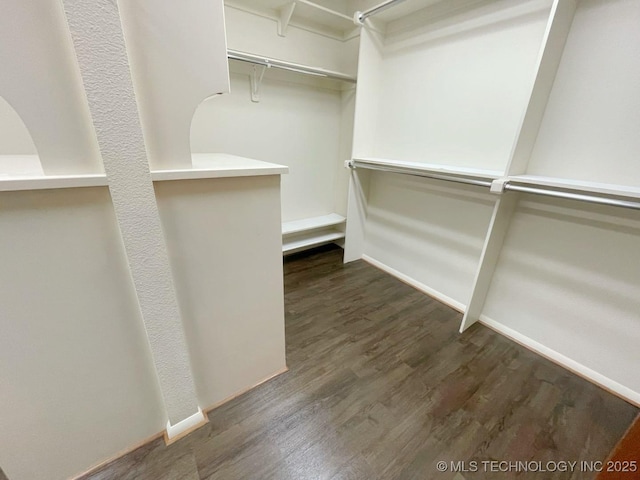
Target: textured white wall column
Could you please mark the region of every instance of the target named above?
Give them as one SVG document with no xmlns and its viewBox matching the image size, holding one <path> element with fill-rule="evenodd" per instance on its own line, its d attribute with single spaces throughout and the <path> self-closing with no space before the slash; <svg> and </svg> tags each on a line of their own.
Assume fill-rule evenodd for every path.
<svg viewBox="0 0 640 480">
<path fill-rule="evenodd" d="M 200 412 L 190 367 L 189 357 L 152 183 L 116 0 L 63 0 L 64 5 L 106 173 L 108 177 L 110 190 L 152 352 L 170 425 L 174 425 Z"/>
</svg>

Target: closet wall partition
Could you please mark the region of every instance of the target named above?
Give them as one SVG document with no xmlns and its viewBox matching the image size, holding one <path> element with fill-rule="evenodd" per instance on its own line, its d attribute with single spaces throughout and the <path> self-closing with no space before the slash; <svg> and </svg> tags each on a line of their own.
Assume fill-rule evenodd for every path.
<svg viewBox="0 0 640 480">
<path fill-rule="evenodd" d="M 640 276 L 638 267 L 640 212 L 637 156 L 640 151 L 639 40 L 640 3 L 632 0 L 557 0 L 553 2 L 404 2 L 366 20 L 362 34 L 346 252 L 346 261 L 362 257 L 465 312 L 461 331 L 478 320 L 634 403 L 640 403 L 640 381 L 619 366 L 638 363 Z M 456 180 L 479 179 L 487 182 L 477 186 L 459 185 Z M 372 73 L 367 82 L 363 70 Z"/>
</svg>

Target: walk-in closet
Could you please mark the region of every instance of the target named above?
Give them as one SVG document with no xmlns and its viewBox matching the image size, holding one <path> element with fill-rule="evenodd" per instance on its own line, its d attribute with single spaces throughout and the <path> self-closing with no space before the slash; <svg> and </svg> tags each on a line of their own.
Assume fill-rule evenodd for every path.
<svg viewBox="0 0 640 480">
<path fill-rule="evenodd" d="M 0 26 L 0 480 L 327 479 L 610 479 L 609 474 L 639 475 L 640 394 L 640 210 L 640 0 L 15 0 L 5 0 Z"/>
</svg>

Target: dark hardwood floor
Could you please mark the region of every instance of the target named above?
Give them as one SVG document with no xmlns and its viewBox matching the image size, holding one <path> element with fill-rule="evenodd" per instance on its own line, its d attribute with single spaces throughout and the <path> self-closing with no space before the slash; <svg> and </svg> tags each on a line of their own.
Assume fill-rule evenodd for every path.
<svg viewBox="0 0 640 480">
<path fill-rule="evenodd" d="M 291 370 L 209 413 L 210 424 L 168 447 L 159 439 L 83 478 L 92 480 L 117 479 L 227 480 L 274 479 L 374 480 L 379 479 L 593 479 L 596 473 L 582 472 L 578 466 L 571 472 L 488 472 L 483 461 L 583 461 L 604 460 L 636 415 L 638 409 L 478 324 L 460 336 L 458 332 L 460 314 L 360 260 L 345 266 L 341 262 L 342 251 L 335 247 L 287 258 L 285 267 L 287 362 Z M 450 461 L 477 462 L 477 472 L 452 473 Z M 447 461 L 447 472 L 438 472 L 437 461 Z"/>
</svg>

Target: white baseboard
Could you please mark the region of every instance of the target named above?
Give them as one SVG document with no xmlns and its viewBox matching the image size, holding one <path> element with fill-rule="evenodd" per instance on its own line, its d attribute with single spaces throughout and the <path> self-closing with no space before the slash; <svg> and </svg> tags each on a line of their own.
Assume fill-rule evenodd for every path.
<svg viewBox="0 0 640 480">
<path fill-rule="evenodd" d="M 640 393 L 632 390 L 617 382 L 554 350 L 490 318 L 485 315 L 481 315 L 479 321 L 482 324 L 541 356 L 554 363 L 591 382 L 632 404 L 640 407 Z"/>
<path fill-rule="evenodd" d="M 208 420 L 200 408 L 196 413 L 179 422 L 172 426 L 169 421 L 167 424 L 165 438 L 166 443 L 169 444 L 179 439 L 208 422 Z"/>
<path fill-rule="evenodd" d="M 430 287 L 412 278 L 365 254 L 364 253 L 362 260 L 383 271 L 395 277 L 405 283 L 428 295 L 458 311 L 464 313 L 466 309 L 466 305 Z"/>
</svg>

